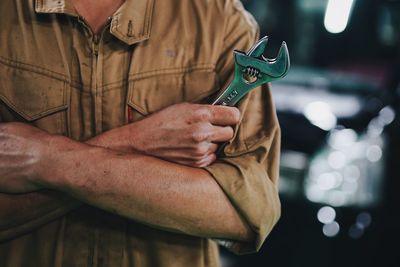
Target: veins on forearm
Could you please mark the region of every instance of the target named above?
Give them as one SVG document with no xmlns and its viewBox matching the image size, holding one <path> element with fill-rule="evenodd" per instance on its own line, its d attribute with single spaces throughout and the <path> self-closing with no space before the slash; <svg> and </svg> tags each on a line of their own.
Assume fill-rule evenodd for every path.
<svg viewBox="0 0 400 267">
<path fill-rule="evenodd" d="M 21 224 L 26 224 L 41 217 L 43 218 L 58 208 L 59 212 L 53 215 L 48 217 L 48 220 L 54 220 L 80 205 L 79 201 L 63 193 L 51 190 L 41 190 L 39 191 L 22 194 L 12 194 L 0 193 L 0 231 L 6 229 L 15 227 Z M 99 137 L 93 138 L 92 145 L 102 146 L 100 142 L 94 141 L 101 136 L 97 136 Z M 74 168 L 78 169 L 82 163 L 76 160 Z M 122 156 L 126 154 L 126 152 L 116 152 L 114 156 Z M 104 171 L 104 175 L 109 175 L 108 171 Z M 106 146 L 112 147 L 112 145 L 110 144 Z M 51 142 L 47 145 L 52 146 Z M 67 152 L 70 148 L 66 148 Z M 0 124 L 1 122 L 1 116 L 0 118 Z"/>
<path fill-rule="evenodd" d="M 123 153 L 72 142 L 64 139 L 59 147 L 71 146 L 76 148 L 63 154 L 61 161 L 64 166 L 58 166 L 56 174 L 48 177 L 57 178 L 53 181 L 48 181 L 49 186 L 67 193 L 89 204 L 146 224 L 163 229 L 170 229 L 176 231 L 198 236 L 228 238 L 240 240 L 246 239 L 251 235 L 251 231 L 233 207 L 214 179 L 204 170 L 179 165 L 148 156 Z M 72 164 L 77 161 L 82 162 L 80 168 L 74 169 Z"/>
</svg>

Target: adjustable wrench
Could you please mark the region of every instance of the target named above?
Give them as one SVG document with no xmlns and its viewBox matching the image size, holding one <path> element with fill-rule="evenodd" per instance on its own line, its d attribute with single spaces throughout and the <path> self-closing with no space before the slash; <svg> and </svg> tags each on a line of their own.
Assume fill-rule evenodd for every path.
<svg viewBox="0 0 400 267">
<path fill-rule="evenodd" d="M 235 106 L 240 99 L 253 89 L 264 84 L 284 77 L 290 69 L 290 62 L 288 49 L 286 43 L 283 41 L 277 57 L 273 59 L 268 59 L 263 56 L 268 40 L 267 35 L 261 39 L 246 53 L 236 50 L 234 51 L 235 63 L 235 67 L 234 78 L 227 88 L 220 92 L 216 98 L 210 103 L 214 105 Z M 220 144 L 216 153 L 217 155 L 221 155 L 227 143 Z"/>
<path fill-rule="evenodd" d="M 271 59 L 265 58 L 263 55 L 265 49 L 269 38 L 266 36 L 261 39 L 246 53 L 236 50 L 234 51 L 235 63 L 235 67 L 234 78 L 227 88 L 222 91 L 211 103 L 213 105 L 235 106 L 237 102 L 251 90 L 261 85 L 284 77 L 288 72 L 290 65 L 289 53 L 285 42 L 282 42 L 277 58 Z"/>
</svg>

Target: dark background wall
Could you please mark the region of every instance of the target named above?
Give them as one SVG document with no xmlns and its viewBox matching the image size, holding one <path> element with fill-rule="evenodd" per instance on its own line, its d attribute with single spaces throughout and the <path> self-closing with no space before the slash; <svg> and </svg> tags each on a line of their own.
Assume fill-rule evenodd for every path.
<svg viewBox="0 0 400 267">
<path fill-rule="evenodd" d="M 380 192 L 382 200 L 374 205 L 360 206 L 355 205 L 336 207 L 336 220 L 341 224 L 340 232 L 331 238 L 323 234 L 321 224 L 315 215 L 324 204 L 309 201 L 305 196 L 300 194 L 293 198 L 282 192 L 282 218 L 267 240 L 259 253 L 238 257 L 222 248 L 223 267 L 250 266 L 308 267 L 351 266 L 373 266 L 396 267 L 400 266 L 399 242 L 400 238 L 400 181 L 400 150 L 399 95 L 400 61 L 399 57 L 400 23 L 400 1 L 378 0 L 355 0 L 353 10 L 346 30 L 338 34 L 329 33 L 324 26 L 324 16 L 327 0 L 242 0 L 243 4 L 256 18 L 260 25 L 262 35 L 270 35 L 270 49 L 267 56 L 275 55 L 282 39 L 288 43 L 293 67 L 303 67 L 318 71 L 355 75 L 374 87 L 379 98 L 379 105 L 389 107 L 396 114 L 394 120 L 383 129 L 387 144 L 385 149 L 384 174 L 381 178 L 384 190 Z M 351 235 L 352 226 L 361 213 L 369 213 L 371 222 L 361 235 Z M 286 123 L 287 114 L 281 114 L 278 107 L 278 114 L 281 121 L 283 136 L 290 136 L 292 131 L 296 131 L 303 125 L 295 125 Z M 291 149 L 285 137 L 282 144 L 283 149 Z M 366 103 L 366 109 L 374 105 Z M 304 186 L 301 182 L 296 186 Z"/>
</svg>

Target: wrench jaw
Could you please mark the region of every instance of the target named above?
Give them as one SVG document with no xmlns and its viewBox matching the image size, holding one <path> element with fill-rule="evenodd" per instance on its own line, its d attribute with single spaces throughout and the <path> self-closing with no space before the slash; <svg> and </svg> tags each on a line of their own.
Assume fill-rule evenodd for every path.
<svg viewBox="0 0 400 267">
<path fill-rule="evenodd" d="M 251 57 L 258 58 L 260 58 L 263 54 L 266 48 L 268 41 L 268 36 L 266 36 L 261 39 L 251 48 L 249 50 L 246 54 Z"/>
<path fill-rule="evenodd" d="M 248 70 L 253 70 L 253 73 L 260 73 L 262 76 L 271 79 L 268 81 L 279 79 L 285 76 L 289 70 L 290 64 L 289 54 L 287 46 L 285 42 L 283 42 L 279 50 L 278 56 L 276 58 L 272 59 L 265 58 L 262 54 L 258 57 L 253 57 L 246 54 L 240 51 L 234 51 L 235 60 L 235 64 L 240 66 Z M 260 52 L 259 50 L 255 51 Z"/>
<path fill-rule="evenodd" d="M 272 59 L 265 58 L 263 54 L 267 46 L 268 36 L 261 39 L 246 53 L 236 50 L 234 51 L 235 63 L 235 72 L 234 79 L 226 89 L 214 100 L 213 105 L 224 105 L 233 106 L 245 95 L 250 91 L 255 88 L 269 82 L 282 78 L 287 74 L 290 67 L 290 62 L 288 49 L 286 43 L 283 41 L 276 58 Z"/>
<path fill-rule="evenodd" d="M 289 52 L 287 47 L 286 42 L 282 42 L 282 44 L 279 50 L 278 55 L 275 59 L 267 59 L 262 56 L 264 60 L 274 65 L 275 75 L 270 75 L 274 78 L 273 80 L 279 79 L 285 77 L 289 70 L 290 66 L 290 61 Z"/>
</svg>

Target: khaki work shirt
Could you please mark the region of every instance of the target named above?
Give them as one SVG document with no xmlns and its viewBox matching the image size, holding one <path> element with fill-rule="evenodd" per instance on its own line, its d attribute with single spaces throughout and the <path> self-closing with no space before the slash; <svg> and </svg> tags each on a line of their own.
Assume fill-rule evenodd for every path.
<svg viewBox="0 0 400 267">
<path fill-rule="evenodd" d="M 158 110 L 179 102 L 198 102 L 224 88 L 233 75 L 233 48 L 245 51 L 257 40 L 257 25 L 238 0 L 128 0 L 115 12 L 100 35 L 94 35 L 83 19 L 79 17 L 68 0 L 1 0 L 0 6 L 0 117 L 4 122 L 17 121 L 31 124 L 53 134 L 65 135 L 75 140 L 84 141 L 103 132 L 140 119 Z M 219 266 L 218 249 L 215 236 L 195 237 L 191 233 L 179 234 L 160 230 L 83 204 L 77 205 L 67 200 L 59 208 L 32 220 L 17 219 L 14 224 L 3 224 L 0 217 L 0 266 L 7 267 L 29 266 L 49 267 L 68 266 L 139 266 L 143 267 L 166 266 Z M 220 241 L 238 254 L 258 250 L 281 214 L 277 187 L 280 141 L 280 131 L 269 90 L 266 86 L 255 90 L 239 103 L 243 118 L 235 131 L 235 137 L 225 149 L 225 156 L 205 169 L 214 177 L 238 212 L 256 234 L 256 240 L 250 244 L 233 241 Z"/>
</svg>

